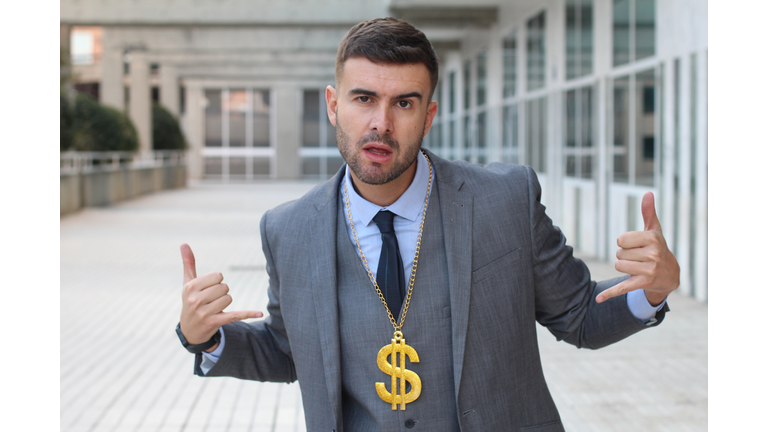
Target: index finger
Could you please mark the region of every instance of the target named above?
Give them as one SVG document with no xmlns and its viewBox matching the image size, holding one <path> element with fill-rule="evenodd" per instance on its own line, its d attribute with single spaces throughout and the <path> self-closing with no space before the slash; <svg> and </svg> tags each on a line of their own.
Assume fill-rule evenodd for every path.
<svg viewBox="0 0 768 432">
<path fill-rule="evenodd" d="M 630 276 L 630 278 L 598 294 L 596 298 L 596 303 L 601 303 L 611 298 L 622 295 L 635 290 L 642 288 L 642 283 L 634 276 Z"/>
<path fill-rule="evenodd" d="M 190 281 L 196 278 L 196 268 L 194 255 L 189 245 L 185 243 L 180 246 L 181 256 L 182 254 L 183 268 L 184 282 L 185 284 Z"/>
</svg>

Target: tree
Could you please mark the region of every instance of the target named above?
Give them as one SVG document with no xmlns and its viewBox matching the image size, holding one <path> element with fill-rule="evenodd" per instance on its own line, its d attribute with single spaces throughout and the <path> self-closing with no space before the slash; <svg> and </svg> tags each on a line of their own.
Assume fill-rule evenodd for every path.
<svg viewBox="0 0 768 432">
<path fill-rule="evenodd" d="M 80 151 L 136 151 L 139 146 L 137 133 L 131 120 L 123 113 L 113 108 L 101 105 L 86 95 L 80 94 L 76 97 L 74 116 L 73 149 Z"/>
<path fill-rule="evenodd" d="M 62 90 L 60 96 L 60 151 L 65 151 L 70 149 L 72 145 L 73 135 L 73 123 L 74 121 L 72 109 L 68 98 Z"/>
<path fill-rule="evenodd" d="M 186 148 L 186 142 L 177 120 L 170 112 L 158 103 L 152 103 L 152 122 L 153 144 L 154 150 L 182 150 Z"/>
</svg>

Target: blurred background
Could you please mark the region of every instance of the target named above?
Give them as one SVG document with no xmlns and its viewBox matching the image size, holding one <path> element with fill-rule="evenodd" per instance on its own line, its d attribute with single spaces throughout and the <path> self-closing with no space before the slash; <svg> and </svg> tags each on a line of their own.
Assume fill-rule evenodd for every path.
<svg viewBox="0 0 768 432">
<path fill-rule="evenodd" d="M 325 115 L 324 88 L 334 82 L 334 60 L 339 41 L 353 24 L 374 17 L 393 16 L 407 19 L 425 32 L 440 57 L 440 80 L 434 97 L 441 108 L 423 145 L 443 157 L 482 163 L 500 161 L 531 165 L 539 175 L 550 216 L 566 232 L 575 248 L 605 260 L 613 259 L 618 234 L 643 227 L 639 203 L 644 191 L 653 190 L 665 235 L 682 268 L 681 291 L 707 301 L 707 2 L 695 0 L 472 0 L 423 0 L 243 1 L 61 0 L 61 36 L 63 105 L 79 93 L 128 117 L 131 139 L 110 136 L 104 139 L 75 132 L 74 143 L 63 138 L 62 215 L 91 202 L 103 203 L 151 190 L 183 185 L 186 179 L 228 183 L 270 179 L 326 179 L 343 164 L 335 142 L 335 131 Z M 71 150 L 130 150 L 138 154 L 121 156 L 135 163 L 174 166 L 137 180 L 143 187 L 112 176 L 113 190 L 104 174 L 83 192 L 65 172 L 78 173 L 76 166 L 119 165 L 120 157 L 97 154 L 76 162 Z M 184 138 L 170 128 L 168 118 L 177 119 Z"/>
<path fill-rule="evenodd" d="M 438 114 L 423 145 L 442 157 L 484 164 L 498 161 L 531 165 L 538 173 L 548 214 L 600 276 L 610 277 L 619 233 L 644 229 L 639 205 L 644 192 L 653 191 L 664 234 L 682 269 L 677 310 L 657 332 L 677 361 L 673 367 L 657 360 L 659 339 L 640 340 L 634 346 L 580 362 L 554 348 L 541 347 L 545 371 L 568 430 L 705 430 L 707 401 L 708 201 L 708 4 L 699 0 L 249 0 L 60 0 L 61 69 L 61 430 L 301 430 L 301 399 L 294 387 L 245 387 L 228 380 L 214 386 L 191 376 L 192 363 L 174 338 L 181 275 L 177 244 L 189 242 L 209 271 L 224 271 L 246 286 L 232 307 L 264 309 L 266 283 L 256 224 L 264 210 L 299 195 L 336 172 L 343 164 L 325 108 L 324 89 L 334 83 L 335 56 L 339 41 L 352 25 L 370 18 L 392 16 L 406 19 L 427 34 L 439 57 Z M 667 370 L 667 393 L 647 392 L 644 404 L 658 396 L 669 415 L 647 424 L 633 420 L 594 415 L 596 409 L 621 410 L 634 403 L 621 389 L 578 400 L 595 389 L 604 389 L 648 365 Z M 117 327 L 136 329 L 118 336 L 153 347 L 163 356 L 159 366 L 102 343 L 116 337 L 107 324 L 96 330 L 79 326 L 94 304 L 111 304 L 116 309 L 102 317 Z M 249 397 L 232 398 L 226 419 L 209 406 L 231 390 Z M 633 369 L 608 372 L 615 359 L 637 361 Z M 577 407 L 590 403 L 593 423 L 581 423 Z M 127 309 L 138 298 L 158 313 Z M 127 298 L 125 292 L 152 277 L 154 281 Z M 580 377 L 602 357 L 602 369 Z M 198 403 L 211 411 L 207 418 L 194 409 Z M 123 279 L 105 283 L 106 274 Z M 124 359 L 118 367 L 110 355 Z"/>
</svg>

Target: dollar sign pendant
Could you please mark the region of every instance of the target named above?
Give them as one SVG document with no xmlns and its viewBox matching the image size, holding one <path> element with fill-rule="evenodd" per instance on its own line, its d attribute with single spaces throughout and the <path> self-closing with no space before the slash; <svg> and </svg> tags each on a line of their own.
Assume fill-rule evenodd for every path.
<svg viewBox="0 0 768 432">
<path fill-rule="evenodd" d="M 380 370 L 386 374 L 391 375 L 391 383 L 392 393 L 388 392 L 384 383 L 380 382 L 375 383 L 376 390 L 380 398 L 385 401 L 392 404 L 392 410 L 395 410 L 399 403 L 401 411 L 406 409 L 406 404 L 414 401 L 420 396 L 421 390 L 421 381 L 419 376 L 414 372 L 405 368 L 405 357 L 407 356 L 411 362 L 419 362 L 418 354 L 412 347 L 406 344 L 401 331 L 395 331 L 391 344 L 383 347 L 379 352 L 377 358 L 377 362 Z M 406 381 L 411 384 L 411 391 L 405 393 L 406 385 Z M 391 365 L 387 360 L 387 356 L 391 356 Z M 399 395 L 397 388 L 398 377 L 399 379 Z M 399 352 L 399 365 L 397 362 Z"/>
</svg>

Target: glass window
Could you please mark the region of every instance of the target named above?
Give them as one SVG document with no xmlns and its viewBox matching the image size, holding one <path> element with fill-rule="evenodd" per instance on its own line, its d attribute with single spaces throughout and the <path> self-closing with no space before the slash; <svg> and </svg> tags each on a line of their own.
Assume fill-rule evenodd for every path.
<svg viewBox="0 0 768 432">
<path fill-rule="evenodd" d="M 204 160 L 204 173 L 206 177 L 213 178 L 221 178 L 223 171 L 223 158 L 219 157 L 206 157 Z"/>
<path fill-rule="evenodd" d="M 566 7 L 566 78 L 569 79 L 580 77 L 592 73 L 592 54 L 593 44 L 592 40 L 593 36 L 592 21 L 592 0 L 567 0 Z"/>
<path fill-rule="evenodd" d="M 528 164 L 538 173 L 546 173 L 547 169 L 546 157 L 547 153 L 547 102 L 546 97 L 526 101 L 526 156 Z"/>
<path fill-rule="evenodd" d="M 451 71 L 449 75 L 449 113 L 454 113 L 456 109 L 455 96 L 456 80 L 455 75 L 455 71 Z"/>
<path fill-rule="evenodd" d="M 264 177 L 268 177 L 271 173 L 270 166 L 270 158 L 254 157 L 252 160 L 252 172 L 254 176 Z"/>
<path fill-rule="evenodd" d="M 515 34 L 513 31 L 503 39 L 503 93 L 504 98 L 510 97 L 516 94 L 517 51 Z"/>
<path fill-rule="evenodd" d="M 471 161 L 472 133 L 471 123 L 471 119 L 469 115 L 465 115 L 463 123 L 464 129 L 463 152 L 461 158 L 467 161 Z"/>
<path fill-rule="evenodd" d="M 594 87 L 586 86 L 581 88 L 570 90 L 565 93 L 565 147 L 564 152 L 566 159 L 566 175 L 571 177 L 592 178 L 592 157 L 594 156 L 593 139 L 595 132 L 595 118 L 593 102 Z"/>
<path fill-rule="evenodd" d="M 258 147 L 270 147 L 270 90 L 254 90 L 253 93 L 253 146 Z"/>
<path fill-rule="evenodd" d="M 595 128 L 596 116 L 594 110 L 593 94 L 594 92 L 593 86 L 581 88 L 581 109 L 580 113 L 581 121 L 581 147 L 592 148 L 595 134 Z"/>
<path fill-rule="evenodd" d="M 92 64 L 94 61 L 94 34 L 87 29 L 73 29 L 71 32 L 70 41 L 72 64 L 78 65 L 83 64 Z"/>
<path fill-rule="evenodd" d="M 229 174 L 230 178 L 245 180 L 246 176 L 246 157 L 229 157 Z"/>
<path fill-rule="evenodd" d="M 571 90 L 566 92 L 566 147 L 575 147 L 576 145 L 576 90 Z"/>
<path fill-rule="evenodd" d="M 229 147 L 245 147 L 246 143 L 246 118 L 248 111 L 248 102 L 246 99 L 246 91 L 244 90 L 229 90 L 228 95 L 223 102 L 223 109 L 228 113 L 229 129 Z M 244 172 L 245 162 L 243 161 L 242 167 Z"/>
<path fill-rule="evenodd" d="M 629 141 L 630 103 L 629 92 L 630 80 L 628 76 L 614 79 L 613 94 L 613 176 L 614 182 L 623 183 L 629 183 L 629 165 L 628 154 Z"/>
<path fill-rule="evenodd" d="M 566 78 L 569 79 L 578 76 L 578 72 L 579 65 L 577 64 L 578 60 L 580 36 L 577 19 L 578 11 L 578 0 L 567 0 L 566 5 Z"/>
<path fill-rule="evenodd" d="M 331 156 L 326 159 L 326 171 L 329 176 L 335 175 L 337 173 L 344 163 L 344 159 L 340 156 Z"/>
<path fill-rule="evenodd" d="M 613 0 L 613 65 L 618 66 L 655 55 L 655 0 Z"/>
<path fill-rule="evenodd" d="M 581 53 L 581 76 L 593 73 L 593 16 L 593 9 L 592 0 L 581 0 L 580 21 L 581 39 L 580 43 Z"/>
<path fill-rule="evenodd" d="M 320 147 L 320 90 L 304 90 L 303 95 L 303 110 L 302 133 L 302 145 L 305 147 Z"/>
<path fill-rule="evenodd" d="M 476 70 L 477 74 L 477 89 L 476 96 L 477 100 L 476 102 L 477 106 L 481 106 L 485 105 L 486 101 L 486 51 L 481 51 L 477 56 L 477 66 Z"/>
<path fill-rule="evenodd" d="M 655 0 L 635 0 L 635 60 L 639 60 L 645 58 L 655 55 Z"/>
<path fill-rule="evenodd" d="M 535 90 L 544 87 L 546 81 L 545 64 L 545 14 L 543 12 L 528 21 L 527 26 L 527 90 Z"/>
<path fill-rule="evenodd" d="M 636 110 L 635 169 L 635 183 L 640 185 L 654 186 L 655 153 L 656 144 L 655 129 L 655 101 L 656 81 L 654 69 L 638 72 L 635 83 L 637 100 L 635 105 L 643 108 Z"/>
<path fill-rule="evenodd" d="M 221 94 L 222 92 L 219 88 L 214 90 L 205 90 L 204 94 L 205 100 L 205 147 L 222 147 L 222 113 Z"/>
<path fill-rule="evenodd" d="M 618 66 L 630 62 L 630 0 L 613 0 L 613 65 Z"/>
<path fill-rule="evenodd" d="M 477 163 L 483 164 L 487 163 L 487 158 L 486 141 L 487 137 L 486 128 L 486 112 L 484 111 L 477 114 Z"/>
<path fill-rule="evenodd" d="M 316 157 L 304 157 L 301 159 L 302 167 L 302 172 L 304 176 L 320 176 L 320 158 Z"/>
<path fill-rule="evenodd" d="M 518 121 L 517 104 L 511 104 L 503 107 L 503 129 L 502 152 L 502 162 L 519 164 L 518 129 Z"/>
<path fill-rule="evenodd" d="M 464 64 L 463 73 L 464 93 L 464 109 L 467 110 L 470 108 L 471 104 L 471 61 L 467 60 Z"/>
</svg>

